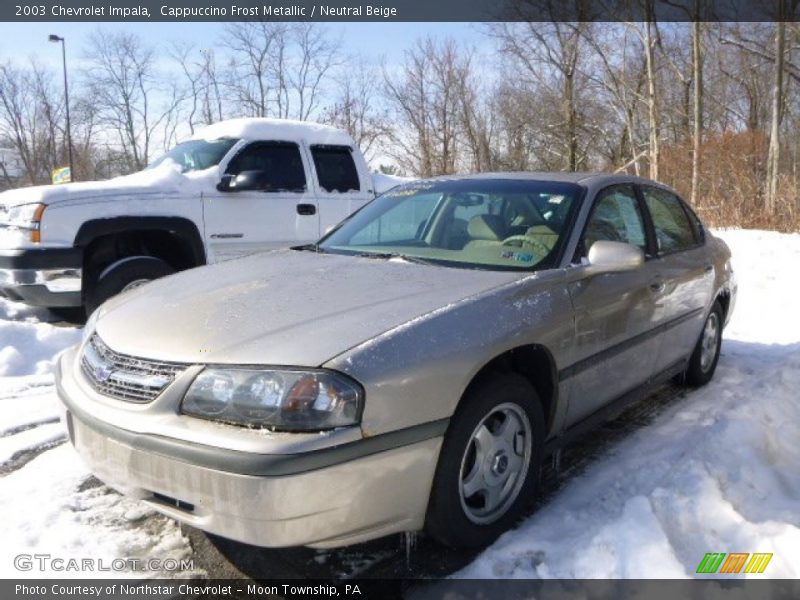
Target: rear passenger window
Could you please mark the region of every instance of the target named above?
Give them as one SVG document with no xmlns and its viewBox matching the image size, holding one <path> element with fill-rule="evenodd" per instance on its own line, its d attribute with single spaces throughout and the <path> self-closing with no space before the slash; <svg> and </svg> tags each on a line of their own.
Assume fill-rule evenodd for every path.
<svg viewBox="0 0 800 600">
<path fill-rule="evenodd" d="M 646 241 L 643 223 L 635 193 L 631 186 L 617 186 L 602 192 L 592 211 L 584 234 L 582 252 L 587 253 L 594 242 L 600 240 L 622 242 L 631 244 L 645 250 Z"/>
<path fill-rule="evenodd" d="M 360 182 L 351 149 L 345 146 L 315 145 L 310 147 L 316 170 L 320 188 L 328 192 L 347 192 L 360 190 Z"/>
<path fill-rule="evenodd" d="M 697 243 L 694 229 L 680 199 L 672 193 L 657 188 L 643 187 L 642 190 L 646 204 L 652 219 L 655 231 L 658 250 L 661 253 L 669 253 L 694 247 Z"/>
<path fill-rule="evenodd" d="M 258 171 L 259 189 L 269 192 L 304 192 L 306 188 L 306 178 L 301 156 L 298 145 L 290 142 L 255 142 L 248 145 L 231 160 L 226 170 L 226 174 L 237 175 L 245 171 Z"/>
</svg>

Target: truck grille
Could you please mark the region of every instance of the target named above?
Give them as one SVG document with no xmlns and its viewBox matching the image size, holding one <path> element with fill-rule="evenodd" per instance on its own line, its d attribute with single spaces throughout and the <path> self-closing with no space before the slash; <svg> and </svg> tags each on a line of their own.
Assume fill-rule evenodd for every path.
<svg viewBox="0 0 800 600">
<path fill-rule="evenodd" d="M 84 375 L 93 388 L 100 393 L 113 398 L 129 402 L 146 403 L 155 399 L 188 365 L 137 358 L 117 353 L 108 347 L 97 334 L 93 334 L 85 345 L 81 359 L 81 367 Z"/>
</svg>

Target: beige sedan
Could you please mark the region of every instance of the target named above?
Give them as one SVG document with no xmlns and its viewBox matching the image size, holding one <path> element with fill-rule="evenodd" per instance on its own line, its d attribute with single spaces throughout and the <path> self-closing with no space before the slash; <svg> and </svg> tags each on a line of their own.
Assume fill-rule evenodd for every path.
<svg viewBox="0 0 800 600">
<path fill-rule="evenodd" d="M 317 244 L 256 255 L 167 277 L 109 300 L 87 322 L 83 342 L 62 356 L 56 379 L 72 444 L 100 479 L 168 515 L 206 531 L 256 545 L 333 547 L 403 531 L 426 530 L 444 544 L 463 547 L 485 545 L 516 521 L 534 496 L 542 457 L 671 377 L 680 376 L 691 386 L 711 379 L 719 356 L 722 329 L 734 306 L 736 289 L 727 246 L 709 233 L 675 191 L 654 182 L 633 177 L 586 174 L 497 174 L 421 181 L 394 188 L 343 222 Z"/>
</svg>

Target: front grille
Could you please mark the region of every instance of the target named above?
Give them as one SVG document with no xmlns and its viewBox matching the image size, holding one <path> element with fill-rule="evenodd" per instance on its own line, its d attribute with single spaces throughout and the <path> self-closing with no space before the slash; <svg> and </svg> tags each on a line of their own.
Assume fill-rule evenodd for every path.
<svg viewBox="0 0 800 600">
<path fill-rule="evenodd" d="M 146 403 L 156 398 L 188 365 L 184 364 L 150 360 L 119 354 L 108 347 L 97 334 L 93 334 L 85 346 L 81 359 L 81 367 L 84 375 L 93 388 L 100 393 L 113 398 L 129 402 Z"/>
</svg>

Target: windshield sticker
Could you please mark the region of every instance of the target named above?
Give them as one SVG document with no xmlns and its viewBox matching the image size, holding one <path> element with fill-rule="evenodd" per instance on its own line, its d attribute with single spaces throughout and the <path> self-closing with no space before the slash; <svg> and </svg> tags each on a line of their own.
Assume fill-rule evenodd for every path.
<svg viewBox="0 0 800 600">
<path fill-rule="evenodd" d="M 532 254 L 509 251 L 505 251 L 501 254 L 501 258 L 514 260 L 518 262 L 530 263 L 534 260 L 534 256 Z"/>
</svg>

